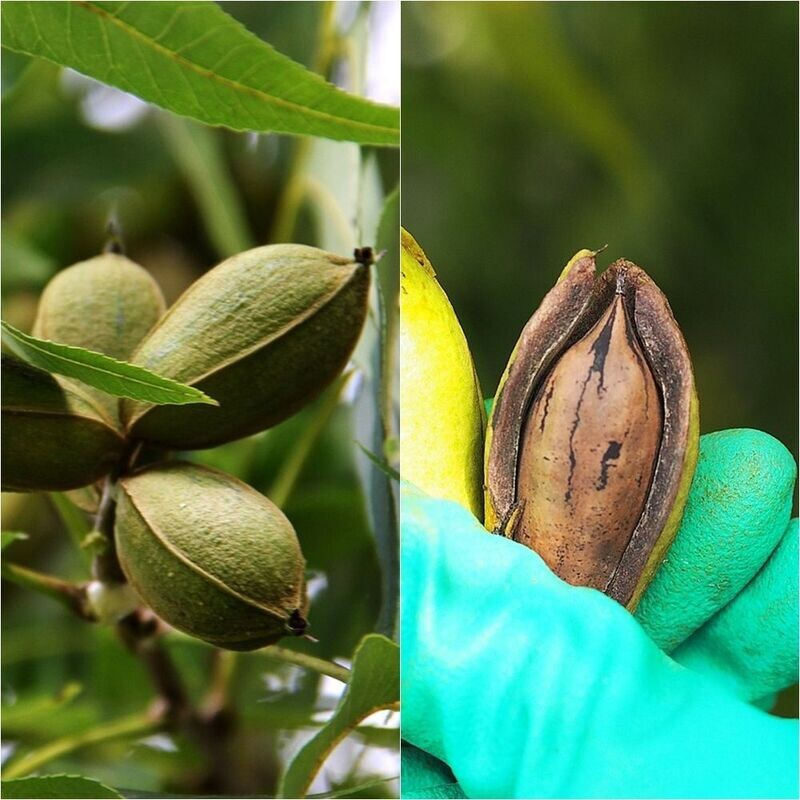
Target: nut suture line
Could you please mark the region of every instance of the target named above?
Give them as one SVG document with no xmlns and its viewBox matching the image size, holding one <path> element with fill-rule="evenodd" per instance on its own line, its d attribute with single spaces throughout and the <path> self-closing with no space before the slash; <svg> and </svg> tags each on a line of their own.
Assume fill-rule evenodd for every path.
<svg viewBox="0 0 800 800">
<path fill-rule="evenodd" d="M 689 355 L 666 299 L 645 272 L 630 262 L 620 260 L 595 277 L 595 253 L 584 249 L 574 257 L 523 330 L 499 386 L 489 423 L 486 457 L 486 527 L 536 550 L 556 573 L 570 583 L 598 588 L 633 609 L 677 531 L 696 460 L 698 428 L 696 399 Z"/>
<path fill-rule="evenodd" d="M 307 624 L 304 617 L 308 604 L 304 576 L 305 564 L 294 529 L 283 513 L 264 496 L 227 474 L 184 462 L 163 462 L 122 478 L 119 484 L 115 534 L 120 565 L 127 578 L 143 601 L 171 626 L 224 649 L 251 650 L 275 643 L 284 635 L 303 636 Z"/>
<path fill-rule="evenodd" d="M 175 407 L 122 401 L 120 413 L 129 435 L 157 445 L 179 449 L 201 449 L 229 442 L 279 424 L 315 397 L 341 373 L 361 333 L 367 311 L 372 251 L 369 247 L 356 249 L 353 260 L 304 245 L 282 244 L 255 248 L 227 259 L 195 282 L 156 324 L 131 357 L 132 362 L 192 386 L 202 387 L 220 405 Z"/>
<path fill-rule="evenodd" d="M 109 620 L 125 612 L 114 592 L 128 584 L 141 602 L 172 626 L 224 649 L 248 650 L 269 645 L 286 635 L 314 639 L 308 633 L 305 563 L 293 526 L 276 505 L 247 485 L 224 473 L 170 460 L 170 450 L 212 446 L 261 431 L 296 413 L 340 375 L 358 340 L 366 318 L 372 266 L 382 254 L 361 246 L 348 258 L 303 245 L 284 244 L 258 248 L 235 255 L 204 275 L 165 313 L 160 289 L 144 269 L 112 251 L 61 271 L 45 289 L 37 314 L 37 333 L 134 363 L 149 350 L 147 368 L 188 383 L 214 376 L 212 395 L 220 404 L 210 418 L 198 407 L 137 404 L 56 376 L 3 355 L 3 417 L 13 418 L 19 446 L 3 446 L 4 488 L 27 491 L 76 489 L 104 481 L 94 531 L 83 544 L 95 547 L 94 577 L 106 594 Z M 51 447 L 37 454 L 27 443 L 56 438 L 65 445 L 54 459 Z M 151 519 L 137 507 L 146 505 L 162 537 L 146 535 Z M 136 407 L 143 411 L 135 420 L 128 417 Z M 89 313 L 102 300 L 101 315 Z"/>
</svg>

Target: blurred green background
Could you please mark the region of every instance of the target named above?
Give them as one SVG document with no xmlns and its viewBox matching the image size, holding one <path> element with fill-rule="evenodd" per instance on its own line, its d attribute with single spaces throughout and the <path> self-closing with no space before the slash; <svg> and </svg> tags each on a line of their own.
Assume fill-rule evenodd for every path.
<svg viewBox="0 0 800 800">
<path fill-rule="evenodd" d="M 283 136 L 241 134 L 198 126 L 58 67 L 3 51 L 2 160 L 2 307 L 4 319 L 29 332 L 40 291 L 56 271 L 101 252 L 109 218 L 119 222 L 127 255 L 153 273 L 170 303 L 195 279 L 233 252 L 275 240 L 278 218 L 301 140 Z M 289 647 L 347 664 L 359 639 L 375 629 L 381 602 L 381 574 L 354 458 L 354 414 L 351 402 L 331 403 L 328 394 L 274 430 L 188 458 L 227 470 L 270 496 L 295 466 L 299 471 L 284 509 L 296 528 L 307 562 L 313 598 L 309 618 L 318 644 L 293 639 Z M 283 765 L 331 714 L 343 687 L 338 682 L 255 653 L 238 656 L 231 686 L 242 723 L 230 748 L 224 786 L 208 784 L 207 757 L 190 739 L 165 735 L 104 743 L 53 761 L 43 771 L 85 774 L 116 786 L 158 793 L 207 791 L 232 795 L 273 795 Z M 56 603 L 3 581 L 2 668 L 4 757 L 145 709 L 154 693 L 142 664 L 122 647 L 111 630 L 74 619 Z M 28 532 L 29 540 L 14 543 L 5 554 L 10 561 L 79 581 L 87 577 L 86 565 L 45 494 L 3 495 L 3 529 Z M 325 3 L 224 2 L 222 8 L 283 53 L 313 68 Z M 337 748 L 311 792 L 327 791 L 399 774 L 397 721 L 382 719 L 370 723 Z M 213 669 L 213 648 L 177 634 L 168 643 L 195 700 L 202 697 Z M 371 35 L 386 34 L 392 19 L 360 3 L 338 4 L 335 16 L 346 54 L 357 13 L 369 13 Z M 320 245 L 319 210 L 304 202 L 288 230 L 292 241 Z M 366 148 L 378 165 L 384 196 L 399 180 L 398 150 Z M 350 165 L 355 144 L 325 142 L 323 151 Z M 324 188 L 326 178 L 312 149 L 306 177 Z M 330 74 L 349 87 L 354 76 L 334 57 Z M 398 785 L 384 782 L 364 791 L 370 797 L 393 796 Z"/>
<path fill-rule="evenodd" d="M 623 256 L 643 266 L 667 295 L 692 353 L 699 395 L 702 433 L 737 426 L 763 429 L 783 441 L 797 458 L 798 408 L 798 6 L 792 3 L 404 3 L 402 7 L 402 221 L 427 253 L 461 321 L 474 356 L 484 396 L 492 396 L 519 332 L 570 257 L 580 248 L 609 247 L 597 260 L 601 268 Z M 797 714 L 796 692 L 783 696 L 780 713 Z"/>
<path fill-rule="evenodd" d="M 474 355 L 484 395 L 492 395 L 519 332 L 568 259 L 580 248 L 609 247 L 597 260 L 602 267 L 623 256 L 643 266 L 665 292 L 687 340 L 696 370 L 703 433 L 729 427 L 757 427 L 779 438 L 797 456 L 798 364 L 798 163 L 797 4 L 786 3 L 421 3 L 403 4 L 402 141 L 403 177 L 402 220 L 429 256 L 459 316 Z"/>
</svg>

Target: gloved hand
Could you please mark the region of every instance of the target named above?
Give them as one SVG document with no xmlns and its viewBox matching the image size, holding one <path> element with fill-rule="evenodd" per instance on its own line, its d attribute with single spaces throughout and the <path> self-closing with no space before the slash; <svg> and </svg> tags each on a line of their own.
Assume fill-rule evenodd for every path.
<svg viewBox="0 0 800 800">
<path fill-rule="evenodd" d="M 536 554 L 517 543 L 487 533 L 468 511 L 456 504 L 429 498 L 406 486 L 402 499 L 402 671 L 403 734 L 413 744 L 448 764 L 468 797 L 796 797 L 798 793 L 798 721 L 774 718 L 748 702 L 775 692 L 798 680 L 798 524 L 788 521 L 796 467 L 786 449 L 768 435 L 755 431 L 726 431 L 702 437 L 698 464 L 683 522 L 672 548 L 634 616 L 596 590 L 571 587 L 554 576 Z M 408 797 L 459 797 L 445 765 L 404 749 L 403 796 Z"/>
</svg>

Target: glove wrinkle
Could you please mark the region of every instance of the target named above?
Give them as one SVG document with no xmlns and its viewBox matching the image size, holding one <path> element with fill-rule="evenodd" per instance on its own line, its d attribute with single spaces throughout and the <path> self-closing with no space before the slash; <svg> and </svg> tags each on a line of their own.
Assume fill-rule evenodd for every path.
<svg viewBox="0 0 800 800">
<path fill-rule="evenodd" d="M 468 797 L 785 797 L 797 795 L 797 721 L 779 720 L 733 697 L 710 678 L 694 674 L 661 652 L 626 610 L 597 591 L 567 586 L 552 574 L 535 553 L 511 541 L 488 535 L 466 510 L 454 504 L 411 495 L 403 495 L 403 617 L 402 634 L 404 737 L 447 763 Z"/>
</svg>

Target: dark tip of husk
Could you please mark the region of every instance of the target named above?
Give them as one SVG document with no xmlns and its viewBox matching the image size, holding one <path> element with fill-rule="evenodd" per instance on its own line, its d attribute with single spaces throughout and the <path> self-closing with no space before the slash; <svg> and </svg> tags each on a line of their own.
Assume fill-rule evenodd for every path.
<svg viewBox="0 0 800 800">
<path fill-rule="evenodd" d="M 308 627 L 308 622 L 302 615 L 299 609 L 294 609 L 285 624 L 285 629 L 288 634 L 294 636 L 304 636 Z"/>
<path fill-rule="evenodd" d="M 354 260 L 358 263 L 364 266 L 370 266 L 375 263 L 375 254 L 373 248 L 368 246 L 357 248 L 354 251 Z"/>
</svg>

